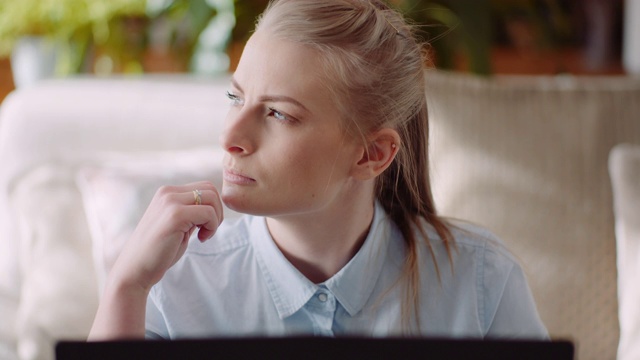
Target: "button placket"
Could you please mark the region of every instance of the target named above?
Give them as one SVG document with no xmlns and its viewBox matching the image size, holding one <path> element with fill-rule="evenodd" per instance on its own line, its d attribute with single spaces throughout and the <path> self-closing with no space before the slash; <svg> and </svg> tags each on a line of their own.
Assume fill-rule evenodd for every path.
<svg viewBox="0 0 640 360">
<path fill-rule="evenodd" d="M 333 332 L 332 328 L 334 319 L 334 315 L 336 307 L 336 299 L 327 288 L 320 288 L 309 303 L 310 307 L 308 308 L 311 313 L 310 315 L 314 318 L 315 328 L 314 332 L 316 335 L 329 336 L 333 336 Z"/>
</svg>

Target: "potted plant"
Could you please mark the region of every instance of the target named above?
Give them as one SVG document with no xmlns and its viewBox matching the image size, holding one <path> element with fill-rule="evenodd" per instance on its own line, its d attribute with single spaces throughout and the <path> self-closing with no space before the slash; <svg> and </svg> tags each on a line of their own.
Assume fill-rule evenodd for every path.
<svg viewBox="0 0 640 360">
<path fill-rule="evenodd" d="M 116 19 L 131 16 L 144 16 L 146 8 L 146 0 L 49 0 L 0 0 L 0 56 L 12 55 L 12 63 L 15 71 L 28 71 L 28 65 L 33 65 L 36 73 L 14 74 L 17 86 L 35 80 L 34 77 L 53 75 L 43 73 L 53 71 L 57 74 L 66 74 L 77 72 L 83 64 L 84 56 L 90 44 L 103 42 L 108 38 L 112 22 Z M 23 56 L 31 56 L 31 59 L 24 59 Z"/>
<path fill-rule="evenodd" d="M 227 43 L 223 32 L 230 33 L 233 26 L 233 0 L 4 0 L 0 0 L 0 57 L 11 55 L 16 86 L 30 84 L 39 78 L 83 72 L 103 73 L 155 71 L 182 71 L 213 72 L 205 67 L 224 60 L 215 59 L 215 51 L 223 53 Z M 166 59 L 158 61 L 158 53 Z M 20 74 L 23 70 L 27 71 L 25 75 Z M 33 58 L 23 59 L 23 55 Z"/>
</svg>

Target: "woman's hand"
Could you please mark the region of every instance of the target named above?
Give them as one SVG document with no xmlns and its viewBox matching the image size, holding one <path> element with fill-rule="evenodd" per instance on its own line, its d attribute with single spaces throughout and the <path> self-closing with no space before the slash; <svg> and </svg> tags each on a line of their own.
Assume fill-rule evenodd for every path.
<svg viewBox="0 0 640 360">
<path fill-rule="evenodd" d="M 149 289 L 160 280 L 166 271 L 180 259 L 186 250 L 189 238 L 195 230 L 199 229 L 198 235 L 199 241 L 206 241 L 215 233 L 223 218 L 222 204 L 217 190 L 211 182 L 198 182 L 180 186 L 164 186 L 157 191 L 141 220 L 117 260 L 112 270 L 112 281 L 139 286 L 144 289 Z M 195 190 L 200 192 L 200 204 L 196 204 L 196 197 Z"/>
<path fill-rule="evenodd" d="M 152 286 L 162 278 L 167 270 L 179 260 L 185 252 L 191 235 L 197 228 L 199 241 L 206 241 L 215 233 L 223 218 L 221 201 L 217 189 L 209 182 L 198 182 L 182 186 L 165 186 L 158 190 L 138 225 L 113 266 L 89 337 L 90 340 L 100 340 L 144 337 L 145 309 L 148 294 Z M 193 190 L 199 190 L 200 204 L 196 204 L 197 193 Z"/>
</svg>

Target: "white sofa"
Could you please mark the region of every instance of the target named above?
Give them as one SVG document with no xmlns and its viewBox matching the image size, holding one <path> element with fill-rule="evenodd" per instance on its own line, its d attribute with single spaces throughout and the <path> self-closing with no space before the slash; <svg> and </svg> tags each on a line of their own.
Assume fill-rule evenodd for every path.
<svg viewBox="0 0 640 360">
<path fill-rule="evenodd" d="M 0 121 L 0 212 L 0 307 L 0 334 L 5 345 L 25 359 L 50 359 L 53 355 L 52 341 L 59 338 L 83 338 L 87 333 L 98 302 L 98 286 L 112 254 L 141 211 L 140 204 L 153 193 L 154 182 L 181 183 L 204 177 L 214 178 L 218 137 L 228 105 L 224 92 L 227 88 L 228 79 L 208 80 L 176 76 L 114 79 L 81 78 L 49 81 L 11 94 L 2 105 Z M 84 203 L 95 205 L 85 212 Z M 106 213 L 104 222 L 95 219 Z M 112 164 L 125 168 L 113 170 Z"/>
<path fill-rule="evenodd" d="M 202 79 L 179 76 L 135 78 L 78 78 L 48 81 L 10 95 L 0 107 L 0 299 L 0 358 L 51 359 L 56 339 L 85 337 L 92 321 L 105 272 L 158 185 L 207 178 L 219 181 L 218 135 L 228 106 L 224 95 L 228 79 Z M 428 75 L 428 96 L 432 121 L 432 154 L 436 200 L 445 215 L 468 219 L 487 226 L 504 239 L 525 266 L 542 316 L 553 337 L 575 340 L 580 359 L 615 359 L 619 339 L 616 256 L 612 194 L 607 165 L 610 149 L 622 142 L 640 144 L 640 79 L 607 77 L 602 79 L 501 77 L 489 79 L 431 71 Z M 640 319 L 625 319 L 625 324 L 640 330 Z"/>
<path fill-rule="evenodd" d="M 612 150 L 609 161 L 609 165 L 614 199 L 615 227 L 617 242 L 618 283 L 620 323 L 621 336 L 618 351 L 619 359 L 640 359 L 640 296 L 640 286 L 638 286 L 638 276 L 640 272 L 640 222 L 640 145 L 634 144 L 619 144 Z"/>
</svg>

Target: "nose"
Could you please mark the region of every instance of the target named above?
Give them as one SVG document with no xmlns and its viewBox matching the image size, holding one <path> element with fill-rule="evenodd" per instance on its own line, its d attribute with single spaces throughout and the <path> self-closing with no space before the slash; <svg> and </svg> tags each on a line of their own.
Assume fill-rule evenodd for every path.
<svg viewBox="0 0 640 360">
<path fill-rule="evenodd" d="M 246 106 L 241 108 L 231 108 L 228 113 L 225 120 L 225 125 L 219 139 L 220 143 L 224 150 L 231 154 L 245 155 L 252 153 L 255 148 L 255 134 L 257 130 L 255 120 L 250 111 Z"/>
</svg>

